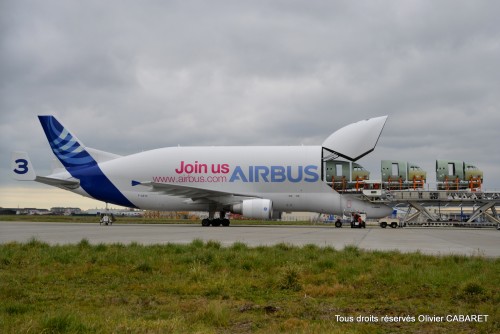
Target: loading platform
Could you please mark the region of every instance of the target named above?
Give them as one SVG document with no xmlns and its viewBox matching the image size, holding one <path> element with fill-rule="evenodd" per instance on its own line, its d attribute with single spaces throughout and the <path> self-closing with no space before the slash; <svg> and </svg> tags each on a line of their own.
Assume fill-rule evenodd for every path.
<svg viewBox="0 0 500 334">
<path fill-rule="evenodd" d="M 457 190 L 453 191 L 439 190 L 415 190 L 411 189 L 401 190 L 397 190 L 379 189 L 375 191 L 365 189 L 362 191 L 345 192 L 373 203 L 384 204 L 400 209 L 407 207 L 406 212 L 401 222 L 400 226 L 449 226 L 472 227 L 496 227 L 500 230 L 500 224 L 499 213 L 496 206 L 500 205 L 500 191 L 472 192 L 469 190 Z M 449 214 L 450 209 L 455 211 L 454 218 L 446 218 Z"/>
<path fill-rule="evenodd" d="M 403 220 L 399 226 L 472 226 L 476 227 L 495 226 L 500 229 L 500 217 L 496 208 L 500 203 L 500 191 L 483 191 L 483 172 L 471 163 L 455 160 L 436 160 L 436 190 L 430 190 L 426 186 L 427 172 L 414 163 L 405 161 L 387 160 L 381 160 L 381 180 L 369 180 L 370 173 L 358 164 L 334 160 L 327 160 L 324 167 L 324 181 L 337 192 L 354 196 L 379 204 L 386 204 L 405 213 Z"/>
</svg>

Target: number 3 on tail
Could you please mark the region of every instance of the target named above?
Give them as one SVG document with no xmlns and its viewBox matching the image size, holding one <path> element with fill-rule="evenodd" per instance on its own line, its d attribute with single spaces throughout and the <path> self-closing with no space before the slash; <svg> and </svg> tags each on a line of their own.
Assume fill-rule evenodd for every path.
<svg viewBox="0 0 500 334">
<path fill-rule="evenodd" d="M 28 161 L 25 159 L 19 159 L 15 160 L 15 162 L 17 165 L 17 169 L 16 167 L 13 171 L 17 174 L 26 174 L 28 171 L 29 170 L 28 165 Z"/>
</svg>

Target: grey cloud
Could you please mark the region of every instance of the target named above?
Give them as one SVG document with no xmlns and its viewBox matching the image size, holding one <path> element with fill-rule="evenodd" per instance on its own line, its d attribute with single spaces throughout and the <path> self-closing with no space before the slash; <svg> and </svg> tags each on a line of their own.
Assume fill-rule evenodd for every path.
<svg viewBox="0 0 500 334">
<path fill-rule="evenodd" d="M 390 118 L 376 150 L 360 162 L 377 174 L 380 159 L 391 158 L 421 162 L 433 173 L 434 160 L 441 157 L 471 161 L 484 169 L 488 187 L 500 188 L 500 151 L 497 146 L 500 102 L 499 92 L 500 26 L 496 17 L 500 6 L 496 1 L 380 1 L 146 1 L 89 1 L 85 2 L 61 1 L 4 1 L 1 6 L 0 99 L 1 124 L 0 153 L 5 157 L 13 147 L 34 151 L 32 159 L 48 173 L 48 146 L 36 119 L 37 114 L 55 113 L 88 146 L 123 154 L 169 145 L 276 145 L 319 144 L 333 131 L 341 126 L 361 119 L 388 114 Z M 4 166 L 0 184 L 10 183 Z"/>
</svg>

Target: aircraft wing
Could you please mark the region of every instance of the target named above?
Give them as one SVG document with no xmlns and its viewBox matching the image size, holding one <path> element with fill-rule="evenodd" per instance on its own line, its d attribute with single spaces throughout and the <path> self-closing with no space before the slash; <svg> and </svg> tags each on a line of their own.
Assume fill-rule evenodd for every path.
<svg viewBox="0 0 500 334">
<path fill-rule="evenodd" d="M 215 202 L 226 205 L 230 204 L 239 203 L 244 199 L 257 198 L 261 198 L 256 196 L 247 194 L 242 194 L 213 190 L 190 186 L 169 183 L 147 182 L 142 182 L 132 181 L 133 185 L 151 186 L 154 191 L 162 192 L 168 195 L 185 198 L 197 203 L 204 200 L 212 202 Z"/>
</svg>

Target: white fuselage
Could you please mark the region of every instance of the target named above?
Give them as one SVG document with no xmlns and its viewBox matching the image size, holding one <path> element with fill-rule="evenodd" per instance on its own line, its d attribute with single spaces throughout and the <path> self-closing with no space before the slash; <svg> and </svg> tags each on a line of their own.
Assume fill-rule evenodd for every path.
<svg viewBox="0 0 500 334">
<path fill-rule="evenodd" d="M 390 208 L 363 201 L 347 196 L 343 196 L 331 189 L 323 180 L 322 146 L 265 146 L 263 147 L 170 147 L 143 152 L 99 163 L 99 167 L 103 173 L 130 202 L 138 208 L 152 210 L 177 211 L 208 211 L 210 203 L 203 201 L 193 201 L 185 197 L 169 195 L 152 187 L 137 185 L 137 183 L 152 182 L 160 184 L 172 184 L 272 200 L 274 211 L 304 211 L 335 214 L 341 214 L 347 211 L 366 212 L 369 217 L 382 217 L 392 212 Z M 81 187 L 73 191 L 89 196 Z M 103 197 L 97 199 L 112 203 L 112 199 Z"/>
</svg>

